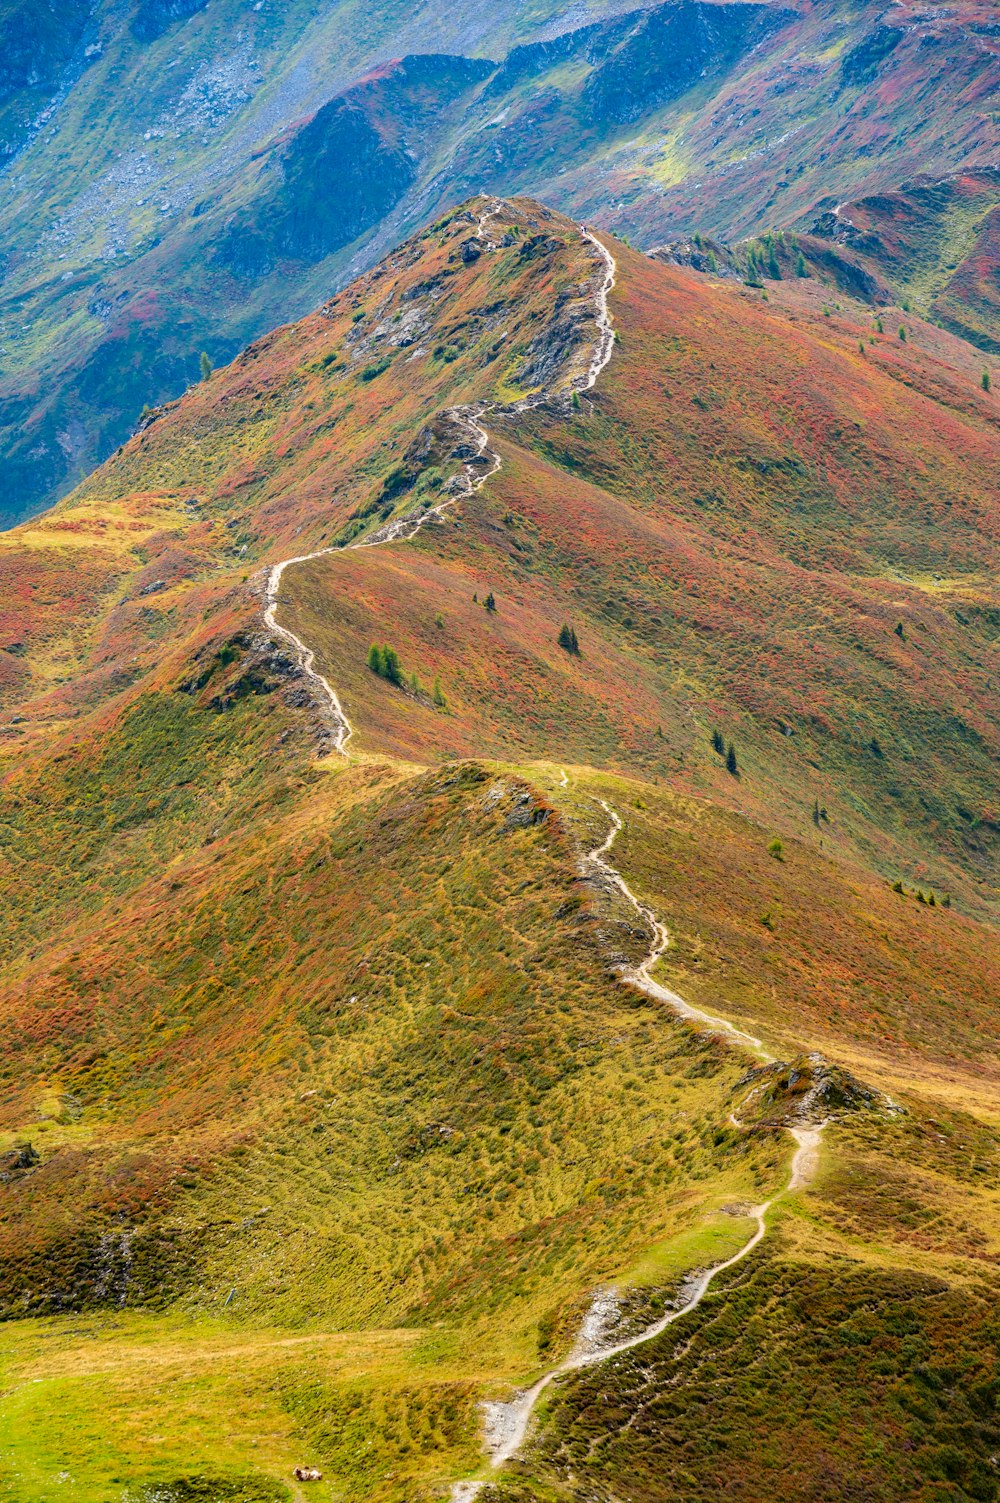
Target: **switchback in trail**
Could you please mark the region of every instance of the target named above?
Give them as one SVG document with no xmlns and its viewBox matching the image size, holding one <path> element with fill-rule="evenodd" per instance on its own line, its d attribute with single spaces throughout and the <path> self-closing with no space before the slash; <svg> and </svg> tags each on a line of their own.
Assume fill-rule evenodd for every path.
<svg viewBox="0 0 1000 1503">
<path fill-rule="evenodd" d="M 490 444 L 490 435 L 482 420 L 492 412 L 500 410 L 509 415 L 531 410 L 556 396 L 556 389 L 547 386 L 511 405 L 487 402 L 449 408 L 443 416 L 476 451 L 463 465 L 457 484 L 438 505 L 394 519 L 349 547 L 359 550 L 412 539 L 429 521 L 435 521 L 459 501 L 474 495 L 502 466 L 501 456 Z M 264 622 L 270 632 L 293 647 L 300 667 L 322 703 L 332 710 L 334 721 L 333 749 L 345 756 L 353 728 L 334 686 L 315 666 L 315 652 L 291 629 L 277 620 L 281 582 L 286 568 L 346 550 L 338 547 L 327 547 L 274 564 L 268 574 L 265 587 Z M 581 224 L 580 236 L 596 250 L 603 271 L 594 295 L 596 336 L 593 352 L 585 373 L 568 384 L 569 392 L 590 391 L 612 356 L 615 338 L 607 301 L 615 282 L 616 264 L 612 255 L 590 230 Z M 503 200 L 487 195 L 485 208 L 478 216 L 475 235 L 493 252 L 499 245 L 490 235 L 489 226 L 503 210 Z"/>
</svg>

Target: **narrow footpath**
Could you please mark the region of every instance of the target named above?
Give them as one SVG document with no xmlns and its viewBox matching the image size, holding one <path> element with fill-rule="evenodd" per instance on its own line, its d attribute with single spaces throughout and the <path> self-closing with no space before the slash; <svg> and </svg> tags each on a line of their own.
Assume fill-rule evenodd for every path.
<svg viewBox="0 0 1000 1503">
<path fill-rule="evenodd" d="M 789 1180 L 779 1195 L 747 1212 L 754 1223 L 753 1233 L 734 1255 L 699 1274 L 686 1290 L 685 1302 L 631 1338 L 570 1356 L 508 1401 L 486 1404 L 485 1437 L 492 1472 L 516 1455 L 524 1442 L 539 1397 L 556 1377 L 602 1362 L 651 1340 L 699 1306 L 716 1277 L 744 1259 L 766 1236 L 768 1212 L 781 1197 L 807 1183 L 816 1166 L 822 1125 L 786 1128 L 795 1143 Z M 615 886 L 652 934 L 651 950 L 637 966 L 623 965 L 617 973 L 622 984 L 647 993 L 696 1026 L 711 1029 L 764 1063 L 775 1062 L 758 1039 L 724 1020 L 696 1008 L 654 979 L 651 972 L 669 944 L 667 927 L 639 900 L 607 857 L 624 824 L 615 810 L 602 799 L 601 806 L 611 821 L 607 838 L 583 858 L 584 869 Z M 367 548 L 410 540 L 425 524 L 478 491 L 503 466 L 484 421 L 498 405 L 486 402 L 450 409 L 447 415 L 475 446 L 475 457 L 464 464 L 460 484 L 442 502 L 426 511 L 397 518 L 350 547 Z M 281 582 L 286 568 L 345 550 L 338 547 L 327 547 L 277 563 L 269 570 L 265 590 L 264 622 L 270 632 L 290 645 L 319 699 L 332 709 L 335 724 L 334 749 L 345 757 L 353 729 L 335 688 L 315 666 L 315 653 L 299 636 L 277 620 Z M 579 234 L 596 249 L 605 270 L 594 297 L 595 347 L 586 371 L 569 389 L 583 392 L 593 387 L 613 354 L 615 339 L 608 303 L 618 269 L 612 254 L 584 225 Z M 475 232 L 490 250 L 497 249 L 489 228 L 501 211 L 503 201 L 488 196 Z M 489 1478 L 481 1477 L 457 1482 L 452 1489 L 452 1503 L 470 1503 Z M 504 411 L 524 411 L 541 404 L 552 394 L 544 390 Z M 569 782 L 564 771 L 559 782 L 565 788 Z"/>
<path fill-rule="evenodd" d="M 482 420 L 499 404 L 486 402 L 449 409 L 444 415 L 475 446 L 475 457 L 465 463 L 460 474 L 460 485 L 435 507 L 393 520 L 349 547 L 353 549 L 369 548 L 412 539 L 428 522 L 435 521 L 458 502 L 472 496 L 502 467 L 502 457 L 491 445 L 490 435 Z M 334 750 L 345 756 L 353 728 L 333 684 L 315 667 L 315 652 L 293 631 L 277 619 L 281 583 L 285 570 L 313 559 L 349 551 L 335 545 L 287 559 L 272 566 L 267 576 L 264 599 L 264 622 L 270 633 L 292 647 L 302 670 L 321 703 L 331 708 L 334 722 Z M 591 389 L 612 356 L 615 338 L 607 301 L 615 282 L 616 264 L 609 250 L 584 226 L 580 226 L 581 237 L 596 249 L 604 271 L 594 296 L 596 333 L 595 346 L 586 373 L 570 384 L 570 391 L 583 392 Z M 486 207 L 477 219 L 476 234 L 492 252 L 498 248 L 488 229 L 502 210 L 503 200 L 487 195 Z M 554 394 L 543 389 L 504 411 L 526 411 L 539 406 Z"/>
</svg>

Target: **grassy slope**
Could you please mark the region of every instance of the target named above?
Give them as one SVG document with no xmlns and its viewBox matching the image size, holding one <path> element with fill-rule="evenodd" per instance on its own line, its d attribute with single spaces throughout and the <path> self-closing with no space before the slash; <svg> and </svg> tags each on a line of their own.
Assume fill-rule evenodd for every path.
<svg viewBox="0 0 1000 1503">
<path fill-rule="evenodd" d="M 592 269 L 572 242 L 526 265 L 518 245 L 470 268 L 448 259 L 469 227 L 456 221 L 419 242 L 392 268 L 404 288 L 450 269 L 417 365 L 359 378 L 384 348 L 399 291 L 376 277 L 297 330 L 281 331 L 164 416 L 47 521 L 6 539 L 8 576 L 51 604 L 16 600 L 23 719 L 8 731 L 3 816 L 5 1086 L 2 1148 L 33 1142 L 40 1164 L 3 1161 L 3 1297 L 0 1497 L 34 1503 L 64 1484 L 85 1501 L 193 1475 L 212 1497 L 273 1497 L 301 1460 L 324 1467 L 323 1494 L 349 1499 L 423 1497 L 478 1462 L 476 1403 L 568 1349 L 590 1290 L 612 1278 L 642 1286 L 654 1307 L 685 1272 L 739 1246 L 748 1225 L 735 1211 L 782 1183 L 785 1140 L 729 1124 L 745 1061 L 609 979 L 608 953 L 642 951 L 632 920 L 579 881 L 576 852 L 605 833 L 596 795 L 627 816 L 617 855 L 634 886 L 673 927 L 663 977 L 702 1004 L 752 1022 L 782 1054 L 817 1045 L 900 1097 L 905 1117 L 868 1116 L 830 1131 L 817 1189 L 784 1203 L 780 1235 L 692 1323 L 683 1411 L 712 1412 L 703 1445 L 656 1417 L 574 1472 L 597 1485 L 758 1496 L 773 1486 L 773 1456 L 795 1455 L 804 1498 L 878 1485 L 911 1492 L 927 1447 L 960 1451 L 958 1489 L 992 1432 L 947 1431 L 989 1400 L 989 1332 L 977 1335 L 996 1229 L 995 949 L 975 860 L 943 822 L 935 849 L 969 912 L 930 910 L 892 892 L 862 857 L 882 840 L 925 861 L 926 829 L 905 845 L 877 799 L 857 810 L 855 759 L 829 752 L 814 784 L 779 739 L 744 685 L 771 692 L 714 634 L 760 631 L 756 590 L 812 617 L 811 579 L 837 581 L 842 624 L 896 556 L 946 552 L 967 615 L 989 603 L 983 564 L 991 407 L 936 364 L 887 348 L 862 369 L 845 334 L 784 319 L 625 254 L 614 312 L 624 338 L 596 400 L 569 423 L 544 415 L 504 436 L 505 470 L 444 526 L 396 548 L 347 555 L 288 572 L 288 620 L 320 642 L 358 728 L 354 765 L 313 761 L 312 712 L 288 697 L 281 663 L 251 645 L 257 606 L 244 581 L 260 561 L 321 542 L 367 505 L 437 404 L 493 389 L 506 394 L 554 292 Z M 815 465 L 850 403 L 876 431 L 878 505 L 854 443 L 831 444 L 830 501 L 803 481 L 815 556 L 801 562 L 788 470 L 742 469 L 776 444 L 772 424 Z M 901 1423 L 865 1430 L 856 1368 L 836 1355 L 857 1328 L 890 1395 L 944 1382 L 950 1409 L 928 1408 L 916 1461 Z M 521 1487 L 573 1493 L 557 1448 L 589 1436 L 588 1383 L 561 1386 Z M 906 461 L 893 435 L 920 426 L 927 508 L 961 496 L 960 516 L 931 536 L 892 504 Z M 449 712 L 376 681 L 363 664 L 373 634 L 398 643 L 406 666 L 443 677 Z M 843 653 L 824 645 L 830 691 L 892 722 L 903 693 L 868 667 L 845 689 Z M 766 401 L 747 412 L 751 352 L 775 384 L 825 361 L 794 422 Z M 978 681 L 933 616 L 942 646 L 925 691 L 946 705 Z M 836 1472 L 809 1492 L 815 1434 L 794 1407 L 805 1372 Z M 731 1325 L 741 1314 L 770 1386 L 742 1389 Z M 516 317 L 502 364 L 476 315 L 502 295 Z M 717 721 L 737 737 L 743 771 L 737 783 L 713 759 L 704 734 Z M 579 626 L 584 655 L 570 661 L 552 639 L 566 616 Z M 598 1378 L 629 1413 L 631 1363 Z M 911 623 L 927 585 L 891 580 Z M 807 817 L 814 785 L 832 816 L 819 830 Z M 715 469 L 716 509 L 703 517 L 704 465 Z M 492 586 L 501 607 L 492 618 L 470 599 Z M 472 752 L 522 765 L 437 762 Z M 82 617 L 56 604 L 72 579 Z M 433 358 L 442 341 L 467 346 L 453 362 Z M 965 778 L 978 763 L 948 746 Z M 784 860 L 765 850 L 780 829 Z"/>
<path fill-rule="evenodd" d="M 887 876 L 922 880 L 982 911 L 995 903 L 994 595 L 988 564 L 996 546 L 996 403 L 935 359 L 885 336 L 861 356 L 852 323 L 768 309 L 752 297 L 621 252 L 625 283 L 614 299 L 621 344 L 595 403 L 570 424 L 543 418 L 505 445 L 505 467 L 475 509 L 460 511 L 409 549 L 318 559 L 289 578 L 298 617 L 336 675 L 362 734 L 400 751 L 424 748 L 548 755 L 554 743 L 573 761 L 618 761 L 729 804 L 780 831 L 862 859 Z M 439 674 L 451 708 L 448 719 L 370 678 L 363 665 L 368 641 L 388 635 L 423 682 Z M 713 727 L 736 743 L 744 775 L 730 779 L 707 745 Z M 565 618 L 577 626 L 583 655 L 570 659 L 554 641 Z M 492 588 L 500 608 L 490 617 L 472 602 Z M 830 815 L 818 833 L 811 819 L 816 801 Z"/>
</svg>

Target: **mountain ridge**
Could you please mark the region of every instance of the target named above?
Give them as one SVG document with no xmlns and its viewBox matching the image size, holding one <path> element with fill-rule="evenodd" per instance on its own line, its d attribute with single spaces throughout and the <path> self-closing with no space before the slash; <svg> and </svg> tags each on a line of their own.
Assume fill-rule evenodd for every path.
<svg viewBox="0 0 1000 1503">
<path fill-rule="evenodd" d="M 509 195 L 526 191 L 650 245 L 680 230 L 730 239 L 779 228 L 808 229 L 822 210 L 859 193 L 894 188 L 912 170 L 953 171 L 996 158 L 996 127 L 982 107 L 999 64 L 972 0 L 947 17 L 908 13 L 893 46 L 842 74 L 841 58 L 880 25 L 875 7 L 786 9 L 758 5 L 743 35 L 747 6 L 668 4 L 638 10 L 616 3 L 567 17 L 555 4 L 523 25 L 541 24 L 544 39 L 511 52 L 520 39 L 510 10 L 434 18 L 425 6 L 401 33 L 381 14 L 355 26 L 346 2 L 314 20 L 325 40 L 303 55 L 301 6 L 292 6 L 281 21 L 253 13 L 225 33 L 225 6 L 216 0 L 137 52 L 97 7 L 103 41 L 79 95 L 70 93 L 0 186 L 0 245 L 6 274 L 0 292 L 0 424 L 11 496 L 7 521 L 56 497 L 129 435 L 144 405 L 156 406 L 197 378 L 200 350 L 221 364 L 270 326 L 306 312 L 423 222 L 481 186 Z M 77 147 L 92 130 L 80 111 L 111 66 L 131 79 L 144 106 L 123 116 L 112 81 L 104 135 L 83 160 Z M 421 106 L 386 59 L 421 52 L 455 59 Z M 361 150 L 380 172 L 353 175 L 344 163 Z M 346 225 L 327 206 L 341 199 L 353 206 Z M 638 48 L 650 62 L 646 73 L 624 65 Z M 931 124 L 909 130 L 913 99 Z M 57 153 L 57 143 L 76 128 L 73 149 Z M 626 74 L 642 83 L 641 98 L 630 95 Z M 940 98 L 945 73 L 956 83 Z"/>
<path fill-rule="evenodd" d="M 815 1498 L 815 1432 L 840 1486 L 887 1499 L 936 1488 L 946 1450 L 956 1499 L 988 1493 L 995 1427 L 990 1315 L 998 1190 L 996 940 L 990 812 L 997 402 L 917 318 L 905 343 L 858 319 L 657 263 L 611 240 L 613 345 L 595 316 L 608 267 L 574 222 L 536 203 L 479 198 L 441 217 L 301 323 L 272 331 L 161 412 L 53 512 L 0 537 L 7 653 L 0 748 L 5 1050 L 0 1135 L 0 1345 L 13 1393 L 0 1415 L 11 1498 L 37 1503 L 63 1471 L 81 1503 L 156 1494 L 280 1502 L 308 1465 L 349 1502 L 439 1497 L 483 1468 L 480 1404 L 504 1404 L 563 1362 L 598 1320 L 605 1346 L 664 1323 L 641 1349 L 552 1382 L 523 1450 L 489 1480 L 489 1498 L 576 1497 L 604 1485 L 764 1495 L 795 1455 L 789 1498 Z M 283 559 L 320 551 L 281 574 L 278 610 L 341 698 L 354 731 L 344 757 L 295 653 L 266 632 L 267 582 Z M 787 1124 L 810 1102 L 830 1116 L 812 1178 L 785 1193 L 755 1245 L 755 1211 L 788 1181 Z M 753 1403 L 732 1371 L 747 1326 L 773 1403 Z M 702 1358 L 727 1374 L 694 1434 L 676 1406 L 704 1389 Z M 490 457 L 447 415 L 486 406 Z M 763 1079 L 731 1028 L 789 1063 Z M 711 1020 L 706 1030 L 676 1016 L 671 993 Z M 802 1373 L 811 1382 L 808 1415 L 791 1394 Z M 927 1388 L 945 1397 L 910 1420 Z M 396 545 L 355 546 L 399 528 Z"/>
</svg>

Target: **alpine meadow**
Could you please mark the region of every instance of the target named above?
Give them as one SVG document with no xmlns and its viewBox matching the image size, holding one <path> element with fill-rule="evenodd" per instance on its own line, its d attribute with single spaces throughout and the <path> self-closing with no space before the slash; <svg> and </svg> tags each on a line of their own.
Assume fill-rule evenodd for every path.
<svg viewBox="0 0 1000 1503">
<path fill-rule="evenodd" d="M 1000 1503 L 1000 33 L 991 4 L 786 0 L 555 0 L 481 8 L 374 0 L 0 0 L 0 1470 L 5 1503 Z"/>
</svg>

